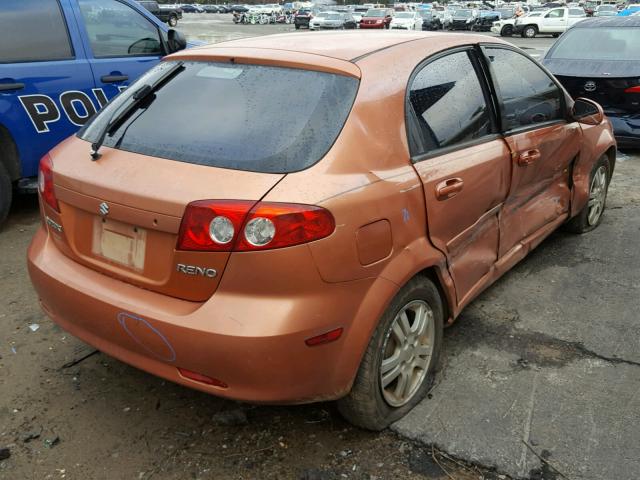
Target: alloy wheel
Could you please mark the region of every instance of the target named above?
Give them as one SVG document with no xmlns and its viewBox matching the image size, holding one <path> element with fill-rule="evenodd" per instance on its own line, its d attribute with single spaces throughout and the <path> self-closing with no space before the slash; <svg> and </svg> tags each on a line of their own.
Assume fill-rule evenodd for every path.
<svg viewBox="0 0 640 480">
<path fill-rule="evenodd" d="M 387 332 L 383 347 L 383 358 L 380 368 L 380 386 L 384 400 L 392 407 L 399 407 L 408 403 L 418 391 L 424 380 L 431 364 L 435 337 L 435 325 L 433 311 L 427 303 L 421 300 L 414 300 L 405 305 L 398 313 Z"/>
<path fill-rule="evenodd" d="M 607 168 L 602 164 L 596 171 L 591 182 L 589 196 L 587 221 L 590 226 L 596 225 L 601 216 L 604 209 L 606 199 L 607 187 Z"/>
</svg>

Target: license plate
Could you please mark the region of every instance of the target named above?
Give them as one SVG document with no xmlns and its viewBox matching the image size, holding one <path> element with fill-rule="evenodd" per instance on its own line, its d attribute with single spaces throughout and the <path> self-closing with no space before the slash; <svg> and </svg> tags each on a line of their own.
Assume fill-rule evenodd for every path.
<svg viewBox="0 0 640 480">
<path fill-rule="evenodd" d="M 146 242 L 146 230 L 141 228 L 112 220 L 96 217 L 95 216 L 93 234 L 93 253 L 98 256 L 115 263 L 124 266 L 137 270 L 143 270 L 144 266 Z"/>
</svg>

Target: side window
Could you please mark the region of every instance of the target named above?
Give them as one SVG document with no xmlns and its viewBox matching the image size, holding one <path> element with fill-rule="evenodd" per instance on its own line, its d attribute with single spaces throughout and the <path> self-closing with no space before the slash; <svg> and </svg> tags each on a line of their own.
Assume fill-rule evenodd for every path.
<svg viewBox="0 0 640 480">
<path fill-rule="evenodd" d="M 570 9 L 569 12 L 569 16 L 572 17 L 585 17 L 586 15 L 585 11 L 581 9 Z"/>
<path fill-rule="evenodd" d="M 79 0 L 80 9 L 82 13 L 93 52 L 95 57 L 113 57 L 159 55 L 163 54 L 158 30 L 155 25 L 134 9 L 116 0 Z"/>
<path fill-rule="evenodd" d="M 74 56 L 64 18 L 58 0 L 43 2 L 39 0 L 2 0 L 2 33 L 3 39 L 0 43 L 0 63 L 59 60 L 70 59 Z"/>
<path fill-rule="evenodd" d="M 421 154 L 480 138 L 492 132 L 489 109 L 475 69 L 470 59 L 469 52 L 464 51 L 451 54 L 428 63 L 422 69 L 413 79 L 409 89 L 409 125 L 412 155 Z"/>
<path fill-rule="evenodd" d="M 551 10 L 546 16 L 545 14 L 545 18 L 562 18 L 564 15 L 564 10 L 562 9 Z"/>
<path fill-rule="evenodd" d="M 510 130 L 563 119 L 562 108 L 562 92 L 548 75 L 533 61 L 521 54 L 514 51 L 502 48 L 485 48 L 484 51 L 490 65 L 494 84 L 498 97 L 503 130 Z"/>
</svg>

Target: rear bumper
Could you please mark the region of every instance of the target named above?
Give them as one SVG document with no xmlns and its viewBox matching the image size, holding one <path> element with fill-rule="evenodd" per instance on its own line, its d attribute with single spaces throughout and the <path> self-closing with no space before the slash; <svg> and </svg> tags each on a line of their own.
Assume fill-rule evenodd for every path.
<svg viewBox="0 0 640 480">
<path fill-rule="evenodd" d="M 189 302 L 142 289 L 106 276 L 73 262 L 59 251 L 42 227 L 34 238 L 28 252 L 29 273 L 44 310 L 62 328 L 103 352 L 135 367 L 174 382 L 223 397 L 258 403 L 303 403 L 340 398 L 349 391 L 370 334 L 381 311 L 395 291 L 395 285 L 383 279 L 333 284 L 322 282 L 318 275 L 290 297 L 274 292 L 283 281 L 273 277 L 264 294 L 258 288 L 242 295 L 248 284 L 265 281 L 247 274 L 247 267 L 252 264 L 262 271 L 260 260 L 239 254 L 236 266 L 231 259 L 217 293 L 206 303 Z M 344 327 L 344 332 L 338 341 L 314 347 L 305 345 L 305 340 L 338 327 Z M 180 376 L 178 367 L 203 374 L 226 383 L 228 388 L 215 387 Z M 310 254 L 307 246 L 303 246 L 293 257 L 288 253 L 288 259 L 298 266 Z M 292 278 L 291 284 L 304 283 L 302 279 Z M 305 278 L 310 272 L 301 267 Z"/>
<path fill-rule="evenodd" d="M 640 148 L 640 115 L 622 115 L 614 113 L 610 113 L 605 111 L 605 113 L 611 122 L 616 140 L 619 147 L 625 148 Z"/>
</svg>

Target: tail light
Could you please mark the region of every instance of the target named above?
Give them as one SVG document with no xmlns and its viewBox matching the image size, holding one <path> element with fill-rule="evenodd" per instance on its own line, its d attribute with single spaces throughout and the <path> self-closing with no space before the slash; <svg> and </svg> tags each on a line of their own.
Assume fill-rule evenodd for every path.
<svg viewBox="0 0 640 480">
<path fill-rule="evenodd" d="M 625 93 L 640 93 L 640 86 L 632 86 L 634 87 L 630 87 L 626 89 L 625 88 Z"/>
<path fill-rule="evenodd" d="M 38 179 L 38 188 L 42 198 L 48 205 L 56 211 L 59 212 L 59 206 L 54 190 L 52 168 L 53 170 L 53 163 L 49 154 L 45 154 L 40 161 Z"/>
<path fill-rule="evenodd" d="M 313 241 L 329 236 L 335 230 L 335 222 L 330 212 L 324 208 L 308 205 L 268 202 L 217 200 L 205 200 L 190 203 L 185 210 L 180 229 L 177 247 L 180 250 L 205 251 L 254 251 L 288 247 Z"/>
</svg>

